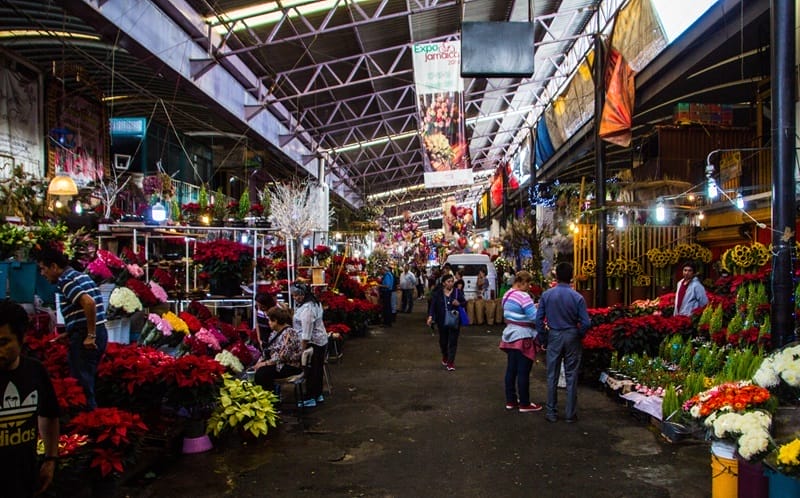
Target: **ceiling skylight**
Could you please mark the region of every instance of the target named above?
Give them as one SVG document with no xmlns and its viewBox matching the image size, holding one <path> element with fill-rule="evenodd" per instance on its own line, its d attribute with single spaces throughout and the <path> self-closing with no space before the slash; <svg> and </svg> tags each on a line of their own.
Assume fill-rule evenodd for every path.
<svg viewBox="0 0 800 498">
<path fill-rule="evenodd" d="M 678 37 L 713 5 L 719 0 L 652 0 L 654 7 L 660 18 L 668 39 L 669 44 Z"/>
</svg>

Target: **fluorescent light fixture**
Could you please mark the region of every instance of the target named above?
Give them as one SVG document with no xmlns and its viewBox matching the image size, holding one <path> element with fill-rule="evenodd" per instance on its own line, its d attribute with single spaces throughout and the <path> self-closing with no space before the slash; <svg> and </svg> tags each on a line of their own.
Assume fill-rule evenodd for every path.
<svg viewBox="0 0 800 498">
<path fill-rule="evenodd" d="M 339 147 L 324 150 L 321 152 L 332 153 L 340 153 L 367 147 L 383 144 L 391 140 L 397 140 L 417 135 L 419 132 L 416 130 L 394 135 L 389 135 L 363 142 L 357 142 Z"/>
<path fill-rule="evenodd" d="M 277 2 L 265 2 L 255 5 L 222 13 L 217 16 L 210 16 L 205 19 L 213 28 L 216 32 L 222 35 L 226 34 L 227 30 L 223 23 L 230 23 L 241 20 L 245 23 L 237 23 L 235 30 L 245 30 L 245 25 L 250 28 L 280 22 L 284 14 Z M 279 3 L 287 10 L 286 17 L 295 18 L 301 15 L 308 15 L 328 10 L 336 6 L 361 3 L 368 0 L 349 0 L 345 2 L 334 0 L 311 1 L 307 0 L 283 0 Z"/>
<path fill-rule="evenodd" d="M 112 102 L 126 99 L 131 98 L 131 95 L 119 95 L 117 96 L 110 96 L 102 97 L 101 100 L 103 102 Z"/>
<path fill-rule="evenodd" d="M 33 37 L 56 38 L 60 38 L 81 39 L 97 41 L 101 39 L 99 35 L 86 34 L 63 31 L 37 30 L 0 30 L 0 38 Z"/>
</svg>

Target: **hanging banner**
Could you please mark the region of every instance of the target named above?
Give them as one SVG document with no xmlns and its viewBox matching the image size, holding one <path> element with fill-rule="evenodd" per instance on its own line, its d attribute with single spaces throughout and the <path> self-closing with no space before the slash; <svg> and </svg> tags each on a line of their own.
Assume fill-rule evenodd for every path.
<svg viewBox="0 0 800 498">
<path fill-rule="evenodd" d="M 35 178 L 41 178 L 44 173 L 43 163 L 44 149 L 40 120 L 39 103 L 40 88 L 38 76 L 34 74 L 27 75 L 0 65 L 0 175 L 5 177 L 12 172 L 15 166 L 22 166 L 25 171 Z"/>
<path fill-rule="evenodd" d="M 460 75 L 460 44 L 451 42 L 415 44 L 413 48 L 413 61 L 418 107 L 421 124 L 420 132 L 423 144 L 425 176 L 425 188 L 447 187 L 457 185 L 468 185 L 473 183 L 473 173 L 468 163 L 465 124 L 463 117 L 463 81 Z"/>
</svg>

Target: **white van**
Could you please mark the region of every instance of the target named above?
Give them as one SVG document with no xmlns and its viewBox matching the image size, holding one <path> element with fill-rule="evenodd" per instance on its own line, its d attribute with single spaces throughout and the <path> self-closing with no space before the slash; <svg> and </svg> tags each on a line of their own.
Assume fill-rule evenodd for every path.
<svg viewBox="0 0 800 498">
<path fill-rule="evenodd" d="M 490 298 L 494 298 L 497 294 L 497 275 L 495 267 L 491 261 L 490 257 L 484 254 L 453 254 L 447 257 L 446 263 L 450 265 L 454 274 L 458 271 L 462 273 L 465 284 L 465 296 L 469 301 L 477 297 L 476 283 L 478 274 L 481 269 L 485 270 L 489 284 L 489 288 Z"/>
</svg>

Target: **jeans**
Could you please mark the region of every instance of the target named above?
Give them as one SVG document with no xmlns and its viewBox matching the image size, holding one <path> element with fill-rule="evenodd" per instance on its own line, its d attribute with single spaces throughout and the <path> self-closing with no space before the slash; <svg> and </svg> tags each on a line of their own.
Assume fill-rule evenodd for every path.
<svg viewBox="0 0 800 498">
<path fill-rule="evenodd" d="M 392 321 L 392 292 L 385 290 L 380 290 L 380 296 L 381 308 L 383 323 L 386 326 L 391 325 Z"/>
<path fill-rule="evenodd" d="M 402 303 L 401 308 L 402 312 L 407 313 L 411 313 L 413 308 L 413 296 L 414 288 L 410 289 L 402 289 Z"/>
<path fill-rule="evenodd" d="M 104 323 L 96 326 L 96 349 L 86 348 L 83 344 L 87 334 L 85 329 L 72 330 L 69 335 L 69 343 L 68 360 L 71 376 L 76 379 L 83 389 L 87 399 L 87 407 L 90 411 L 96 408 L 95 385 L 98 365 L 106 349 L 108 336 Z"/>
<path fill-rule="evenodd" d="M 459 328 L 454 328 L 443 326 L 439 327 L 439 340 L 440 350 L 443 358 L 446 358 L 447 363 L 454 363 L 457 347 L 458 339 L 460 331 Z"/>
<path fill-rule="evenodd" d="M 555 330 L 551 329 L 548 334 L 548 342 L 546 354 L 547 384 L 547 396 L 546 413 L 550 416 L 557 416 L 557 387 L 562 360 L 565 368 L 566 386 L 566 399 L 565 418 L 570 419 L 575 418 L 577 405 L 577 385 L 578 369 L 581 361 L 582 351 L 581 336 L 577 329 Z"/>
<path fill-rule="evenodd" d="M 529 391 L 530 377 L 533 361 L 527 357 L 519 350 L 513 349 L 506 350 L 507 356 L 507 367 L 505 377 L 505 392 L 506 402 L 514 404 L 518 402 L 522 406 L 530 405 L 530 396 Z"/>
</svg>

